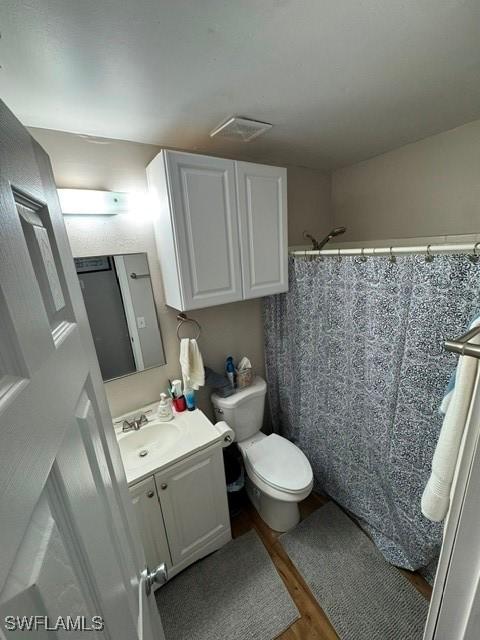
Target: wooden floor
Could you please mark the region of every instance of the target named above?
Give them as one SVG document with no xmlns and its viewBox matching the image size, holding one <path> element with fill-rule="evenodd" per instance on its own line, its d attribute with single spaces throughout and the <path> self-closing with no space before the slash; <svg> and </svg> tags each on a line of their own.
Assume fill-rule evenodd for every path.
<svg viewBox="0 0 480 640">
<path fill-rule="evenodd" d="M 253 507 L 248 502 L 242 509 L 241 513 L 232 519 L 232 534 L 235 538 L 254 528 L 264 544 L 300 613 L 300 618 L 278 637 L 278 640 L 337 640 L 338 636 L 305 582 L 291 561 L 278 540 L 279 534 L 268 527 L 261 519 Z M 318 495 L 312 494 L 300 504 L 302 520 L 329 500 Z M 428 600 L 431 594 L 431 587 L 420 575 L 406 571 L 401 571 Z"/>
</svg>

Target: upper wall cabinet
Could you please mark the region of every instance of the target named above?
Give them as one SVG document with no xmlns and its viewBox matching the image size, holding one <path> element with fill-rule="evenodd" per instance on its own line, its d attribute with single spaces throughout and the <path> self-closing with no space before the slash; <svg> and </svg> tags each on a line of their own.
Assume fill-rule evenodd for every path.
<svg viewBox="0 0 480 640">
<path fill-rule="evenodd" d="M 241 162 L 235 162 L 236 172 L 237 195 L 241 248 L 243 294 L 244 299 L 264 296 L 288 290 L 287 262 L 288 246 L 287 211 L 287 178 L 286 169 L 272 166 Z"/>
<path fill-rule="evenodd" d="M 287 228 L 286 169 L 211 157 L 163 150 L 154 159 L 147 168 L 149 187 L 155 203 L 155 233 L 163 277 L 167 305 L 183 311 L 211 306 L 282 292 L 288 290 L 287 269 Z"/>
</svg>

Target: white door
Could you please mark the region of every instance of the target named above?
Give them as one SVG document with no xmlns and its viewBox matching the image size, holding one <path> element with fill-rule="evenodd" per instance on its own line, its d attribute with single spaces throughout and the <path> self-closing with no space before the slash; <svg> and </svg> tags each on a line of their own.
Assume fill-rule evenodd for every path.
<svg viewBox="0 0 480 640">
<path fill-rule="evenodd" d="M 185 461 L 155 475 L 155 480 L 164 520 L 173 564 L 176 572 L 193 561 L 191 557 L 208 548 L 208 553 L 214 550 L 210 545 L 218 541 L 218 548 L 231 538 L 222 449 L 217 446 L 209 451 L 200 452 Z"/>
<path fill-rule="evenodd" d="M 242 300 L 242 290 L 237 211 L 235 191 L 235 170 L 233 161 L 205 156 L 166 151 L 166 160 L 177 249 L 183 294 L 184 310 L 188 310 Z"/>
<path fill-rule="evenodd" d="M 236 162 L 236 169 L 243 277 L 243 290 L 245 299 L 259 297 L 287 291 L 288 287 L 287 189 L 287 176 L 286 169 L 278 167 L 242 162 Z"/>
<path fill-rule="evenodd" d="M 130 493 L 137 519 L 148 565 L 152 567 L 164 562 L 169 570 L 172 565 L 161 509 L 153 476 L 152 476 L 130 487 Z"/>
<path fill-rule="evenodd" d="M 89 637 L 116 640 L 164 638 L 153 597 L 146 598 L 142 575 L 145 563 L 116 440 L 114 435 L 92 339 L 58 201 L 48 156 L 0 101 L 0 511 L 1 533 L 0 572 L 0 628 L 6 632 L 21 624 L 36 626 L 39 637 L 84 638 L 81 627 L 104 627 L 103 631 L 92 631 Z M 77 631 L 64 632 L 64 625 L 76 626 Z M 58 633 L 43 630 L 44 625 L 59 629 Z"/>
</svg>

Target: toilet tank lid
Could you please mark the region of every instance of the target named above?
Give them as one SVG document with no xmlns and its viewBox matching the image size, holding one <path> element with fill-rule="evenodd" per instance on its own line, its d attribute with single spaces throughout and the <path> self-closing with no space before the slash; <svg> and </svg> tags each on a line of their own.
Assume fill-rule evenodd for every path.
<svg viewBox="0 0 480 640">
<path fill-rule="evenodd" d="M 267 386 L 265 381 L 260 376 L 256 376 L 252 384 L 238 391 L 232 395 L 224 398 L 215 393 L 211 394 L 211 400 L 214 406 L 224 409 L 229 409 L 234 408 L 241 404 L 245 401 L 257 396 L 265 395 Z"/>
</svg>

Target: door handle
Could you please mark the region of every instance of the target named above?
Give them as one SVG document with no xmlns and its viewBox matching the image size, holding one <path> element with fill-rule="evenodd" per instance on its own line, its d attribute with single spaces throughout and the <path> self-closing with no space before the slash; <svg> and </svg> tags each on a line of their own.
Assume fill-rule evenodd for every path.
<svg viewBox="0 0 480 640">
<path fill-rule="evenodd" d="M 161 586 L 167 582 L 168 578 L 168 572 L 165 563 L 161 563 L 163 564 L 158 565 L 154 571 L 150 572 L 148 565 L 145 571 L 145 584 L 147 598 L 151 594 L 152 588 L 155 584 Z"/>
</svg>

